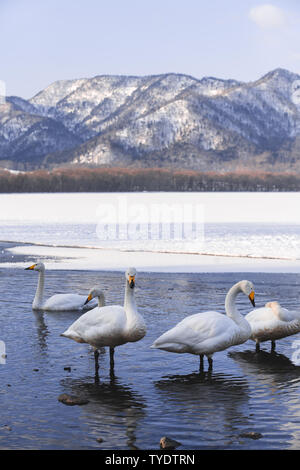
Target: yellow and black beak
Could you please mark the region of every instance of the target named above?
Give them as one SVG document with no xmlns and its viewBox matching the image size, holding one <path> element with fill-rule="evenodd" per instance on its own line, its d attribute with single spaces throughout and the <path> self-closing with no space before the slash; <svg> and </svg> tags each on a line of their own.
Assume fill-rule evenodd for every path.
<svg viewBox="0 0 300 470">
<path fill-rule="evenodd" d="M 249 299 L 254 307 L 255 307 L 255 293 L 256 292 L 252 291 L 251 292 L 249 295 Z"/>
<path fill-rule="evenodd" d="M 90 301 L 92 300 L 92 296 L 93 295 L 89 294 L 84 304 L 85 305 Z"/>
<path fill-rule="evenodd" d="M 24 269 L 27 270 L 34 270 L 34 269 L 36 266 L 36 264 L 34 264 L 31 266 Z"/>
<path fill-rule="evenodd" d="M 130 288 L 134 288 L 135 284 L 135 276 L 129 276 L 129 284 Z"/>
</svg>

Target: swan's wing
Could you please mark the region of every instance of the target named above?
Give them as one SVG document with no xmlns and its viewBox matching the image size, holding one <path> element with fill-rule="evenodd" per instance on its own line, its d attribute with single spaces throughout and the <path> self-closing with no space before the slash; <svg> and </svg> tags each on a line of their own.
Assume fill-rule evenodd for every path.
<svg viewBox="0 0 300 470">
<path fill-rule="evenodd" d="M 43 310 L 54 311 L 82 310 L 87 297 L 83 295 L 75 294 L 58 294 L 54 295 L 47 300 L 43 306 Z"/>
<path fill-rule="evenodd" d="M 187 352 L 195 354 L 208 354 L 225 349 L 230 345 L 237 344 L 237 339 L 239 332 L 238 326 L 229 318 L 225 315 L 212 311 L 208 311 L 187 317 L 170 330 L 161 335 L 154 343 L 152 347 L 169 351 L 181 353 Z"/>
<path fill-rule="evenodd" d="M 274 312 L 274 310 L 268 307 L 256 309 L 247 314 L 245 318 L 250 324 L 252 332 L 251 337 L 252 340 L 265 341 L 279 339 L 296 333 L 300 331 L 300 318 L 299 313 L 289 311 L 279 306 L 278 311 Z"/>
<path fill-rule="evenodd" d="M 123 343 L 124 332 L 126 325 L 126 313 L 123 307 L 119 306 L 107 306 L 99 308 L 98 307 L 84 314 L 71 325 L 66 332 L 63 333 L 63 336 L 69 337 L 79 342 L 85 342 L 90 344 L 97 348 L 103 346 L 113 346 Z"/>
<path fill-rule="evenodd" d="M 246 315 L 245 319 L 251 324 L 279 321 L 288 322 L 299 319 L 300 321 L 300 314 L 297 312 L 290 311 L 282 307 L 277 303 L 276 307 L 272 308 L 268 307 L 264 307 L 256 309 L 252 311 Z"/>
<path fill-rule="evenodd" d="M 272 308 L 268 307 L 261 307 L 263 308 L 258 308 L 254 310 L 253 310 L 245 316 L 245 318 L 251 325 L 255 323 L 260 322 L 272 321 L 278 319 L 278 317 Z"/>
<path fill-rule="evenodd" d="M 272 332 L 277 330 L 279 324 L 282 323 L 277 314 L 272 308 L 268 307 L 263 307 L 254 310 L 247 314 L 245 318 L 249 323 L 251 327 L 251 339 L 254 340 L 259 340 L 259 341 L 271 339 Z"/>
<path fill-rule="evenodd" d="M 290 322 L 295 320 L 299 320 L 300 322 L 300 312 L 292 311 L 286 309 L 282 307 L 280 309 L 280 319 L 283 321 Z"/>
</svg>

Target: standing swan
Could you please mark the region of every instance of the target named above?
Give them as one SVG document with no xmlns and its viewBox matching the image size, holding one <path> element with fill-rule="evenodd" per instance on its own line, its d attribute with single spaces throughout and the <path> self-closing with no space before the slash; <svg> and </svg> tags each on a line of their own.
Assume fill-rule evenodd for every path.
<svg viewBox="0 0 300 470">
<path fill-rule="evenodd" d="M 200 356 L 200 370 L 203 370 L 204 362 L 204 355 L 208 357 L 209 369 L 211 371 L 213 362 L 212 356 L 215 352 L 224 350 L 231 346 L 240 344 L 248 340 L 251 334 L 251 328 L 249 324 L 237 310 L 236 305 L 236 297 L 241 292 L 248 296 L 253 306 L 255 306 L 254 297 L 255 296 L 253 284 L 249 281 L 243 280 L 234 285 L 227 294 L 225 301 L 225 305 L 226 315 L 213 311 L 208 311 L 192 315 L 185 318 L 173 328 L 162 335 L 155 341 L 151 347 L 177 353 L 188 353 Z"/>
<path fill-rule="evenodd" d="M 43 298 L 44 292 L 45 270 L 45 266 L 41 261 L 25 269 L 26 270 L 31 270 L 38 271 L 39 273 L 38 283 L 36 292 L 35 297 L 33 301 L 32 307 L 34 310 L 55 311 L 57 312 L 62 311 L 80 310 L 94 308 L 97 304 L 96 300 L 87 306 L 85 304 L 86 296 L 77 294 L 58 294 L 54 295 L 44 302 Z"/>
<path fill-rule="evenodd" d="M 71 325 L 61 336 L 64 336 L 80 343 L 87 343 L 95 348 L 96 371 L 98 371 L 98 349 L 107 346 L 110 348 L 110 365 L 112 370 L 114 366 L 114 348 L 125 343 L 138 341 L 144 337 L 146 333 L 146 326 L 143 317 L 138 313 L 134 295 L 135 280 L 136 272 L 135 268 L 128 268 L 125 274 L 126 281 L 125 286 L 125 294 L 124 307 L 117 305 L 107 306 L 101 307 L 99 306 L 84 314 Z M 93 289 L 88 296 L 87 301 L 91 300 L 97 294 Z"/>
<path fill-rule="evenodd" d="M 277 302 L 267 302 L 263 308 L 256 309 L 247 314 L 245 318 L 250 324 L 252 331 L 250 338 L 251 339 L 256 342 L 256 351 L 260 351 L 260 342 L 271 341 L 271 350 L 275 351 L 275 340 L 277 340 L 300 332 L 300 313 L 296 312 L 292 312 L 284 308 Z"/>
</svg>

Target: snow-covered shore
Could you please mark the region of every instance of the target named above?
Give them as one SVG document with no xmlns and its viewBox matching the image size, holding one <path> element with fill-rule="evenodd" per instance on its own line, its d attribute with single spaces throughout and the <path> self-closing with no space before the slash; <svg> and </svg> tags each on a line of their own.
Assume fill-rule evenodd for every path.
<svg viewBox="0 0 300 470">
<path fill-rule="evenodd" d="M 111 250 L 95 248 L 74 248 L 28 245 L 21 245 L 8 249 L 14 255 L 24 255 L 31 257 L 33 262 L 39 258 L 43 258 L 47 264 L 47 269 L 73 270 L 122 271 L 133 264 L 139 271 L 153 272 L 257 272 L 273 272 L 300 273 L 300 260 L 290 259 L 281 259 L 221 256 L 199 255 L 193 254 L 128 251 Z M 0 267 L 24 267 L 24 263 L 3 263 Z"/>
<path fill-rule="evenodd" d="M 19 260 L 24 256 L 34 259 L 41 257 L 46 260 L 49 269 L 123 270 L 131 264 L 144 271 L 187 272 L 300 272 L 300 216 L 299 211 L 300 193 L 89 193 L 57 194 L 0 194 L 0 241 L 14 242 L 8 249 L 18 262 L 3 260 L 0 267 L 19 266 Z M 191 227 L 191 222 L 198 227 L 197 237 L 178 239 L 161 232 L 175 224 L 185 229 Z M 157 229 L 157 224 L 162 224 L 156 235 L 147 238 L 147 230 L 142 237 L 135 237 L 143 224 Z M 136 230 L 133 237 L 128 237 L 128 230 Z M 107 236 L 101 238 L 101 229 Z"/>
</svg>

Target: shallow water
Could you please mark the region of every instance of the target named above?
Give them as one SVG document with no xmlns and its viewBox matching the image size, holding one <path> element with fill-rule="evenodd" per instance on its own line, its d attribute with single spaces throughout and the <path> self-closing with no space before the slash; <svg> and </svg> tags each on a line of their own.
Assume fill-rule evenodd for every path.
<svg viewBox="0 0 300 470">
<path fill-rule="evenodd" d="M 255 284 L 257 307 L 271 299 L 280 300 L 287 309 L 299 306 L 300 274 L 154 274 L 140 273 L 137 279 L 136 297 L 138 306 L 145 319 L 148 329 L 147 335 L 139 342 L 116 348 L 114 377 L 109 374 L 109 353 L 102 350 L 100 357 L 100 380 L 95 379 L 93 350 L 87 345 L 79 344 L 59 336 L 79 315 L 75 313 L 32 313 L 31 304 L 37 281 L 37 273 L 18 269 L 5 269 L 0 272 L 0 339 L 6 342 L 7 363 L 0 365 L 0 449 L 135 449 L 158 449 L 160 437 L 166 435 L 182 443 L 178 450 L 189 449 L 300 449 L 300 368 L 290 360 L 296 350 L 292 346 L 298 335 L 278 341 L 276 353 L 270 353 L 270 344 L 265 342 L 262 353 L 256 354 L 252 341 L 214 355 L 214 372 L 199 374 L 199 360 L 196 356 L 175 354 L 150 349 L 153 340 L 184 317 L 202 310 L 215 309 L 223 312 L 224 297 L 229 287 L 237 281 L 248 278 Z M 48 271 L 46 281 L 46 294 L 75 291 L 86 294 L 91 286 L 100 285 L 105 291 L 107 303 L 119 303 L 123 301 L 124 273 L 76 271 Z M 59 402 L 56 398 L 63 393 L 82 396 L 90 401 L 86 405 L 69 407 Z M 245 312 L 252 310 L 248 300 L 241 295 L 238 307 Z M 239 435 L 252 431 L 262 433 L 262 438 L 256 441 Z M 101 445 L 95 440 L 100 437 L 104 439 Z"/>
</svg>

